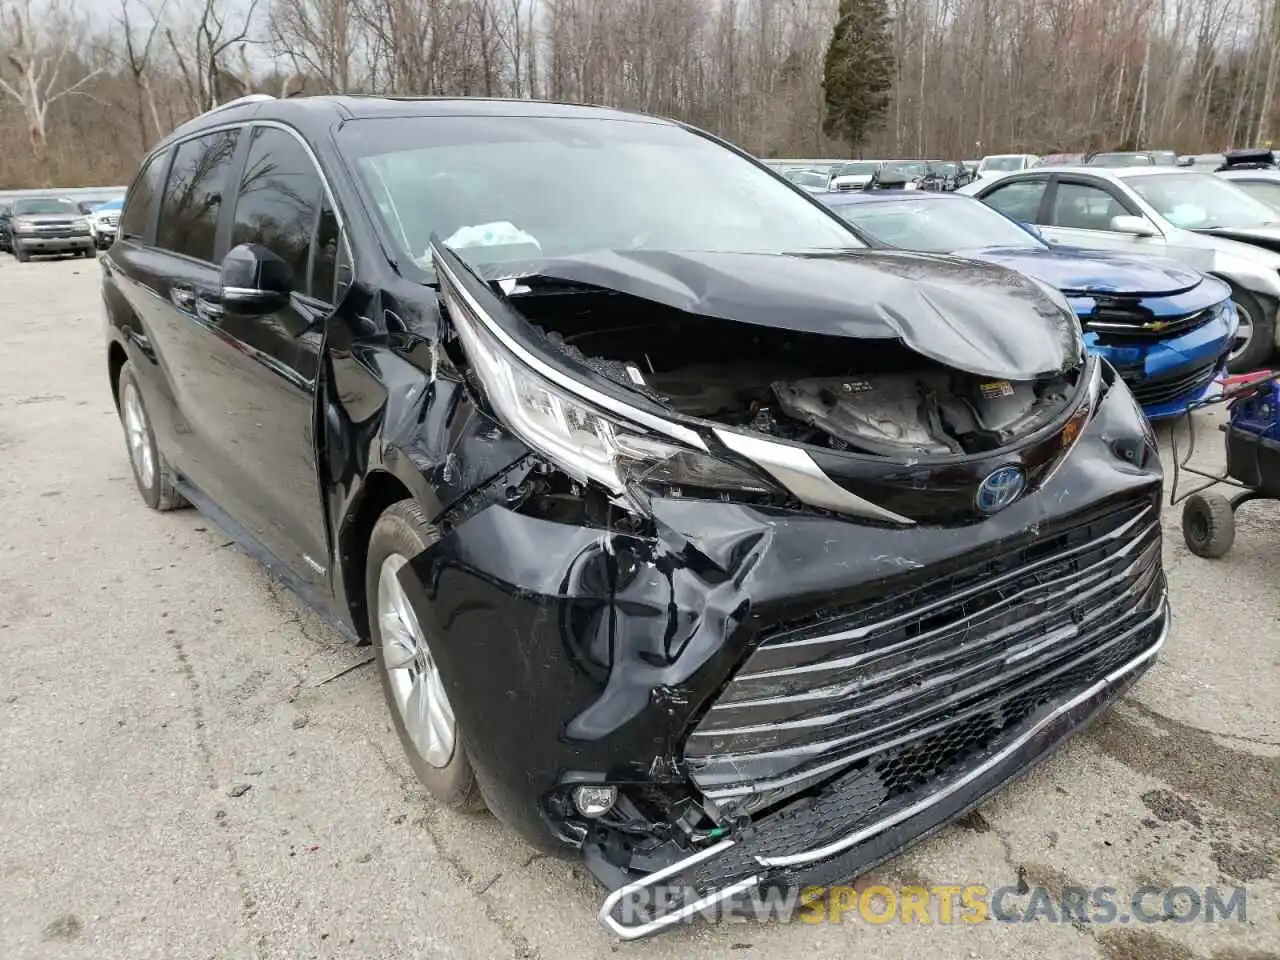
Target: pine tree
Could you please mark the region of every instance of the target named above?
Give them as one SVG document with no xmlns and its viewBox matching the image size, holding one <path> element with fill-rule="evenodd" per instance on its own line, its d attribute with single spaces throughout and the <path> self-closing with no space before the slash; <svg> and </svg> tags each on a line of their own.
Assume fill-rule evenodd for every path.
<svg viewBox="0 0 1280 960">
<path fill-rule="evenodd" d="M 853 151 L 883 119 L 887 111 L 893 80 L 894 60 L 888 26 L 887 0 L 840 0 L 839 14 L 825 58 L 823 82 L 826 108 L 823 130 L 828 136 L 845 141 Z"/>
</svg>

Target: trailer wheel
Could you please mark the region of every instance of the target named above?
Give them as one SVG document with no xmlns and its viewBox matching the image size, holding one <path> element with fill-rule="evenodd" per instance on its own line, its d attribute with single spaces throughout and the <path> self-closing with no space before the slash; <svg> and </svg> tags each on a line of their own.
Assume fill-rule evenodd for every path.
<svg viewBox="0 0 1280 960">
<path fill-rule="evenodd" d="M 1182 528 L 1186 544 L 1194 555 L 1206 558 L 1221 558 L 1229 552 L 1234 542 L 1234 512 L 1231 504 L 1223 495 L 1213 492 L 1193 494 L 1187 500 L 1182 511 Z"/>
</svg>

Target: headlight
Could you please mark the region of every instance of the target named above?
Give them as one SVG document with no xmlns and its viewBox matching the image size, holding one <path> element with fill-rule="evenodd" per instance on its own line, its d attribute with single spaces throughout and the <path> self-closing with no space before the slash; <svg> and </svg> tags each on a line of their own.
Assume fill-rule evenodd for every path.
<svg viewBox="0 0 1280 960">
<path fill-rule="evenodd" d="M 72 221 L 72 225 L 73 229 L 88 229 L 89 225 L 89 222 L 87 218 L 77 218 Z"/>
<path fill-rule="evenodd" d="M 658 483 L 672 486 L 757 493 L 777 493 L 777 487 L 748 470 L 707 453 L 671 441 L 613 414 L 608 414 L 555 385 L 530 369 L 493 336 L 482 319 L 457 294 L 449 280 L 441 275 L 441 290 L 449 315 L 493 411 L 520 440 L 579 481 L 596 481 L 616 494 L 623 494 L 631 484 Z"/>
<path fill-rule="evenodd" d="M 29 232 L 35 227 L 32 221 L 19 218 L 13 221 L 13 230 L 18 233 Z"/>
</svg>

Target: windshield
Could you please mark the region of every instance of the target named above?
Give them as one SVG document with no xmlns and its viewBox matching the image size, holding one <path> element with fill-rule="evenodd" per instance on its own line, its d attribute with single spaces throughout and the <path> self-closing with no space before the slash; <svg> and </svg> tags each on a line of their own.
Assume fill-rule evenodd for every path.
<svg viewBox="0 0 1280 960">
<path fill-rule="evenodd" d="M 953 162 L 941 162 L 932 164 L 935 172 L 943 176 L 954 176 L 960 172 L 960 164 Z"/>
<path fill-rule="evenodd" d="M 1238 187 L 1212 174 L 1188 172 L 1146 176 L 1133 176 L 1126 181 L 1133 190 L 1173 225 L 1187 229 L 1242 228 L 1259 226 L 1277 221 L 1277 212 L 1247 194 Z"/>
<path fill-rule="evenodd" d="M 898 176 L 908 179 L 926 176 L 930 171 L 929 163 L 922 161 L 892 161 L 884 164 L 881 173 L 882 180 L 886 180 L 893 176 Z"/>
<path fill-rule="evenodd" d="M 985 158 L 981 163 L 982 171 L 998 171 L 1009 172 L 1021 170 L 1024 165 L 1023 156 L 995 156 Z"/>
<path fill-rule="evenodd" d="M 836 171 L 835 176 L 870 176 L 877 172 L 881 167 L 880 163 L 872 161 L 865 161 L 842 164 Z"/>
<path fill-rule="evenodd" d="M 80 212 L 76 205 L 70 200 L 51 198 L 33 198 L 14 201 L 13 211 L 15 216 L 49 214 L 79 214 Z"/>
<path fill-rule="evenodd" d="M 996 247 L 1039 248 L 1043 243 L 1009 219 L 981 202 L 957 197 L 952 199 L 872 201 L 832 204 L 837 213 L 864 232 L 880 242 L 904 249 L 938 253 L 950 253 L 957 250 Z"/>
<path fill-rule="evenodd" d="M 429 240 L 434 232 L 471 265 L 574 255 L 597 251 L 642 249 L 735 252 L 776 252 L 864 246 L 839 220 L 750 161 L 708 139 L 668 123 L 595 118 L 456 116 L 357 120 L 344 125 L 338 135 L 344 153 L 353 159 L 359 180 L 394 241 L 422 267 L 429 269 Z"/>
<path fill-rule="evenodd" d="M 1235 185 L 1255 199 L 1264 203 L 1275 210 L 1280 211 L 1280 180 L 1274 181 L 1251 181 L 1233 180 Z"/>
<path fill-rule="evenodd" d="M 1089 160 L 1089 165 L 1107 167 L 1148 166 L 1152 164 L 1150 157 L 1144 154 L 1120 153 L 1099 153 Z"/>
</svg>

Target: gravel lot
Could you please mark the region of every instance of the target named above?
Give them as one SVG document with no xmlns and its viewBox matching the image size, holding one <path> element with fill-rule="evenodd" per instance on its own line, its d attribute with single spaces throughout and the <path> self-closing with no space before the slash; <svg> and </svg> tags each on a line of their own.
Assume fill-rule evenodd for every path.
<svg viewBox="0 0 1280 960">
<path fill-rule="evenodd" d="M 938 884 L 1115 886 L 1249 884 L 1247 923 L 870 925 L 850 914 L 842 925 L 768 924 L 702 925 L 639 944 L 618 945 L 595 922 L 600 894 L 580 866 L 537 856 L 492 819 L 437 810 L 414 781 L 391 730 L 367 651 L 347 646 L 196 511 L 153 514 L 137 498 L 106 380 L 97 264 L 74 260 L 20 264 L 0 255 L 0 657 L 0 958 L 404 957 L 569 960 L 611 956 L 785 958 L 797 956 L 1117 958 L 1255 960 L 1280 953 L 1280 639 L 1280 510 L 1266 502 L 1244 508 L 1234 553 L 1217 563 L 1189 556 L 1169 510 L 1165 551 L 1176 625 L 1159 663 L 1116 709 L 1046 764 L 968 818 L 859 882 Z M 1220 457 L 1220 441 L 1210 433 L 1207 461 Z"/>
</svg>

